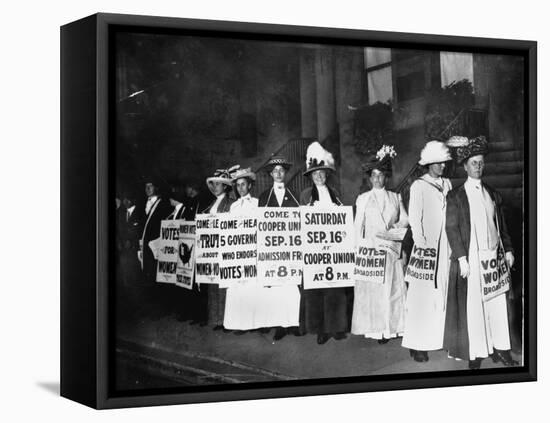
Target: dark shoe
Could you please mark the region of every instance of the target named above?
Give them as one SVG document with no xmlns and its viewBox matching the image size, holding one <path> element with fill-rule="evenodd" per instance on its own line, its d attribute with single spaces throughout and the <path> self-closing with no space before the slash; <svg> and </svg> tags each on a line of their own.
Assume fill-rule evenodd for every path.
<svg viewBox="0 0 550 423">
<path fill-rule="evenodd" d="M 278 327 L 275 332 L 273 339 L 275 341 L 277 341 L 283 338 L 287 335 L 287 331 L 286 328 Z"/>
<path fill-rule="evenodd" d="M 239 336 L 243 335 L 248 331 L 244 330 L 236 330 L 232 333 L 235 335 Z"/>
<path fill-rule="evenodd" d="M 347 337 L 346 333 L 342 332 L 338 332 L 332 337 L 336 340 L 340 340 L 348 338 Z"/>
<path fill-rule="evenodd" d="M 468 364 L 469 369 L 474 370 L 480 369 L 482 360 L 484 360 L 481 358 L 477 358 L 473 360 L 469 360 L 469 366 Z"/>
<path fill-rule="evenodd" d="M 330 338 L 331 337 L 327 334 L 318 334 L 317 337 L 317 344 L 321 345 L 326 343 Z"/>
<path fill-rule="evenodd" d="M 494 353 L 491 356 L 492 359 L 494 363 L 502 362 L 505 366 L 515 366 L 519 365 L 519 362 L 513 359 L 510 353 L 510 350 L 500 350 L 494 349 Z"/>
<path fill-rule="evenodd" d="M 205 321 L 200 321 L 199 324 L 200 328 L 201 327 L 207 326 L 208 323 Z"/>
<path fill-rule="evenodd" d="M 413 356 L 414 361 L 421 362 L 425 362 L 429 361 L 428 353 L 425 351 L 412 350 L 414 351 Z"/>
<path fill-rule="evenodd" d="M 260 328 L 257 330 L 261 333 L 265 334 L 270 332 L 271 328 Z"/>
<path fill-rule="evenodd" d="M 233 331 L 225 328 L 222 329 L 223 333 L 229 333 Z"/>
<path fill-rule="evenodd" d="M 381 345 L 385 344 L 389 342 L 389 339 L 383 338 L 377 340 L 378 344 L 382 344 Z"/>
<path fill-rule="evenodd" d="M 303 336 L 306 334 L 300 330 L 298 327 L 290 327 L 292 328 L 288 328 L 287 331 L 288 333 L 298 337 Z"/>
<path fill-rule="evenodd" d="M 214 332 L 215 331 L 222 330 L 223 328 L 223 326 L 221 325 L 217 325 L 213 327 Z"/>
</svg>

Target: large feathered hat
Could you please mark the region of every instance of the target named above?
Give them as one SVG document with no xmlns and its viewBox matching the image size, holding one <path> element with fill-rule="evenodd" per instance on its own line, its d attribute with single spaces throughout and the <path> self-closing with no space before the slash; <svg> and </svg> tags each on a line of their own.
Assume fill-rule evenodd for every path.
<svg viewBox="0 0 550 423">
<path fill-rule="evenodd" d="M 307 175 L 312 172 L 316 170 L 335 170 L 335 162 L 332 154 L 322 147 L 320 143 L 315 141 L 308 146 L 306 154 L 306 170 L 302 175 Z"/>
<path fill-rule="evenodd" d="M 210 190 L 213 190 L 211 186 L 213 182 L 220 182 L 226 185 L 231 186 L 232 186 L 232 180 L 227 169 L 218 169 L 214 172 L 213 176 L 207 178 L 206 181 L 208 186 Z"/>
<path fill-rule="evenodd" d="M 457 148 L 457 163 L 461 164 L 471 157 L 478 155 L 486 155 L 488 152 L 488 142 L 484 136 L 478 136 L 478 137 L 468 140 L 468 143 L 464 146 Z"/>
<path fill-rule="evenodd" d="M 389 145 L 383 145 L 378 151 L 370 153 L 366 162 L 362 166 L 363 171 L 367 173 L 375 169 L 385 172 L 392 172 L 392 166 L 393 160 L 397 154 L 393 146 Z"/>
</svg>

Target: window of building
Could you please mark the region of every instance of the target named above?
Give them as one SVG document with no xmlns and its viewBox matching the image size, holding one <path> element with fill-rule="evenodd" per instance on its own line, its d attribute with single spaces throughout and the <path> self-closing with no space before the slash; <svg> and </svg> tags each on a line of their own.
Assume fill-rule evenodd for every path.
<svg viewBox="0 0 550 423">
<path fill-rule="evenodd" d="M 368 47 L 364 49 L 364 58 L 367 77 L 368 101 L 369 105 L 379 102 L 385 103 L 393 99 L 392 79 L 391 60 L 391 49 L 383 48 L 374 48 Z"/>
<path fill-rule="evenodd" d="M 474 83 L 473 74 L 473 53 L 446 52 L 442 51 L 440 54 L 441 86 L 445 87 L 453 82 L 465 79 L 469 80 L 472 84 Z"/>
</svg>

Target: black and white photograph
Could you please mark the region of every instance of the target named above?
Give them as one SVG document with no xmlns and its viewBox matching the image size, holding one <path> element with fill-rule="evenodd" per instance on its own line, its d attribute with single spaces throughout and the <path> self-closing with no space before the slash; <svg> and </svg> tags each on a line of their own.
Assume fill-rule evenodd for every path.
<svg viewBox="0 0 550 423">
<path fill-rule="evenodd" d="M 162 389 L 330 379 L 445 372 L 479 372 L 488 369 L 517 369 L 525 365 L 525 222 L 526 64 L 523 55 L 447 49 L 410 48 L 383 44 L 337 44 L 194 34 L 126 27 L 111 32 L 112 64 L 109 106 L 114 114 L 110 141 L 114 159 L 114 189 L 108 203 L 114 218 L 111 249 L 115 271 L 111 273 L 113 361 L 110 383 L 114 391 L 130 395 Z"/>
</svg>

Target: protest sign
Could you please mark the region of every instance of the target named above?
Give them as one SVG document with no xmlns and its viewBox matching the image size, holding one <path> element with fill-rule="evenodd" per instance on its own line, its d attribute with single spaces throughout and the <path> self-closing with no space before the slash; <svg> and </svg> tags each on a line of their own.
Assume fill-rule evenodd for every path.
<svg viewBox="0 0 550 423">
<path fill-rule="evenodd" d="M 188 289 L 192 289 L 193 278 L 195 267 L 195 233 L 196 229 L 194 221 L 187 221 L 179 220 L 179 241 L 177 265 L 176 276 L 176 285 Z"/>
<path fill-rule="evenodd" d="M 158 241 L 158 260 L 156 281 L 163 283 L 176 283 L 176 274 L 178 253 L 179 235 L 179 220 L 163 220 L 161 223 L 160 237 Z"/>
<path fill-rule="evenodd" d="M 219 215 L 219 219 L 220 249 L 219 286 L 224 288 L 234 286 L 238 284 L 256 284 L 257 278 L 257 269 L 256 265 L 257 251 L 257 221 L 256 216 L 237 216 L 230 214 Z"/>
<path fill-rule="evenodd" d="M 301 206 L 300 210 L 301 216 L 301 229 L 303 245 L 304 289 L 329 288 L 354 286 L 355 251 L 354 238 L 353 213 L 351 206 L 341 206 L 321 207 Z"/>
<path fill-rule="evenodd" d="M 414 244 L 405 275 L 405 281 L 408 283 L 430 283 L 437 287 L 437 280 L 436 280 L 438 256 L 438 249 L 434 247 L 422 248 Z"/>
<path fill-rule="evenodd" d="M 504 293 L 509 290 L 511 278 L 509 269 L 505 259 L 505 254 L 503 248 L 500 247 L 494 250 L 479 250 L 480 270 L 481 274 L 482 294 L 483 301 L 487 302 L 493 298 Z"/>
<path fill-rule="evenodd" d="M 386 253 L 384 250 L 367 245 L 367 240 L 361 240 L 358 246 L 355 258 L 354 279 L 357 281 L 371 282 L 381 284 L 383 284 L 385 279 Z"/>
<path fill-rule="evenodd" d="M 257 259 L 258 275 L 258 283 L 263 286 L 297 285 L 301 283 L 302 275 L 302 244 L 300 226 L 300 210 L 294 207 L 266 208 L 258 208 L 258 222 L 257 241 L 258 255 Z"/>
<path fill-rule="evenodd" d="M 196 277 L 195 276 L 196 283 L 203 284 L 219 284 L 219 266 L 220 256 L 219 252 L 220 244 L 219 215 L 213 214 L 197 214 L 195 219 L 196 227 L 195 261 L 196 265 L 195 271 Z"/>
</svg>

